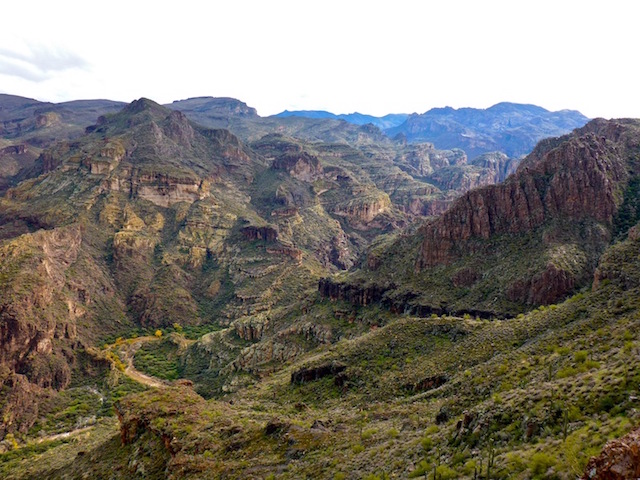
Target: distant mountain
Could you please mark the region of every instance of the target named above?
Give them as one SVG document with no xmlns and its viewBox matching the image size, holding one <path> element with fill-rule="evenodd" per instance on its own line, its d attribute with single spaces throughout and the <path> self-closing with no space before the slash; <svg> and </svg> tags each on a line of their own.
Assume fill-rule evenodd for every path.
<svg viewBox="0 0 640 480">
<path fill-rule="evenodd" d="M 356 125 L 372 124 L 381 129 L 387 129 L 395 127 L 405 122 L 409 115 L 407 114 L 388 114 L 382 117 L 377 117 L 356 112 L 349 114 L 334 114 L 330 112 L 324 111 L 309 110 L 291 111 L 286 110 L 272 117 L 278 118 L 299 117 L 317 119 L 330 119 L 343 120 Z"/>
<path fill-rule="evenodd" d="M 83 131 L 85 126 L 94 123 L 99 116 L 109 113 L 114 113 L 123 108 L 126 103 L 108 100 L 81 100 L 59 103 L 41 102 L 37 100 L 13 95 L 0 94 L 0 136 L 7 139 L 19 138 L 28 143 L 35 146 L 44 146 L 64 138 L 70 138 L 80 135 Z"/>
<path fill-rule="evenodd" d="M 167 108 L 191 113 L 194 121 L 198 121 L 198 116 L 209 118 L 226 118 L 230 116 L 251 117 L 258 117 L 256 109 L 249 106 L 245 103 L 233 98 L 223 97 L 196 97 L 183 100 L 174 101 L 170 104 L 165 105 Z"/>
<path fill-rule="evenodd" d="M 486 109 L 464 108 L 456 109 L 449 107 L 431 109 L 425 113 L 410 115 L 403 124 L 384 130 L 391 137 L 398 135 L 404 136 L 410 142 L 433 142 L 438 149 L 462 148 L 472 159 L 484 153 L 495 151 L 503 152 L 510 158 L 520 157 L 529 153 L 540 139 L 565 134 L 586 124 L 589 119 L 576 110 L 565 110 L 552 112 L 538 106 L 503 102 Z"/>
</svg>

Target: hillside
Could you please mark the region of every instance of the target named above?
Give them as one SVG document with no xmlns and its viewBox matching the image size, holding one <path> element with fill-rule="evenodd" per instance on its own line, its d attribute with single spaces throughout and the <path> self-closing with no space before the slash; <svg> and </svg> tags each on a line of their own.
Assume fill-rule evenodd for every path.
<svg viewBox="0 0 640 480">
<path fill-rule="evenodd" d="M 595 455 L 607 439 L 625 434 L 639 421 L 636 406 L 638 348 L 639 238 L 637 227 L 600 258 L 598 280 L 594 287 L 563 302 L 513 319 L 486 321 L 471 318 L 391 316 L 381 328 L 372 329 L 370 320 L 381 317 L 372 309 L 357 309 L 352 320 L 338 315 L 346 305 L 332 303 L 333 321 L 347 329 L 353 323 L 368 326 L 369 333 L 354 338 L 347 335 L 293 363 L 282 365 L 253 386 L 243 388 L 221 400 L 202 400 L 186 384 L 158 389 L 124 399 L 118 405 L 120 428 L 108 423 L 99 424 L 80 442 L 52 444 L 49 451 L 32 450 L 6 459 L 7 479 L 38 473 L 49 478 L 80 478 L 84 475 L 115 478 L 274 478 L 418 478 L 435 473 L 443 478 L 574 478 L 582 474 L 590 455 Z"/>
<path fill-rule="evenodd" d="M 118 111 L 126 104 L 107 100 L 81 100 L 56 104 L 12 95 L 0 94 L 0 193 L 21 180 L 40 173 L 33 169 L 35 160 L 39 157 L 43 149 L 58 141 L 75 138 L 84 133 L 84 128 L 96 121 L 99 116 Z"/>
</svg>

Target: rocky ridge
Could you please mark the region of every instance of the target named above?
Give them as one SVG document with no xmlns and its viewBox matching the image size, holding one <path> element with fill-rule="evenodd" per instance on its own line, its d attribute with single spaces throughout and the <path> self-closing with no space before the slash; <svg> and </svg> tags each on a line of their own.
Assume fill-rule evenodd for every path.
<svg viewBox="0 0 640 480">
<path fill-rule="evenodd" d="M 638 157 L 640 150 L 637 121 L 628 120 L 612 121 L 595 120 L 573 134 L 539 146 L 504 183 L 472 190 L 461 197 L 440 217 L 424 223 L 413 237 L 402 237 L 388 247 L 368 254 L 369 273 L 354 273 L 348 282 L 358 286 L 356 290 L 385 291 L 379 300 L 399 308 L 459 311 L 474 310 L 504 314 L 521 305 L 553 304 L 592 280 L 598 257 L 610 242 L 618 224 L 622 205 L 633 201 L 635 190 L 629 190 L 630 183 L 638 174 Z M 377 286 L 370 280 L 374 275 L 390 280 Z M 501 270 L 500 280 L 487 272 Z M 404 277 L 397 275 L 398 265 L 402 266 Z M 429 291 L 429 296 L 419 293 L 421 289 Z"/>
</svg>

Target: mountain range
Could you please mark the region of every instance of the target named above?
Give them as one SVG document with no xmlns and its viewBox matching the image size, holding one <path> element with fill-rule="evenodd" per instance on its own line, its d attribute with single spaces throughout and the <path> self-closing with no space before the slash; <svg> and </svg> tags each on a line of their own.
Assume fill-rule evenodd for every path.
<svg viewBox="0 0 640 480">
<path fill-rule="evenodd" d="M 325 111 L 315 110 L 290 111 L 286 110 L 274 116 L 279 118 L 296 117 L 323 119 L 332 119 L 343 120 L 358 125 L 372 124 L 384 131 L 385 130 L 400 125 L 408 118 L 409 114 L 388 114 L 381 117 L 377 117 L 370 115 L 358 113 L 344 114 L 335 114 Z"/>
<path fill-rule="evenodd" d="M 541 107 L 532 105 L 503 102 L 486 109 L 466 108 L 455 109 L 450 107 L 432 109 L 422 114 L 400 114 L 375 117 L 360 114 L 336 115 L 322 111 L 284 111 L 275 117 L 335 118 L 359 125 L 370 123 L 378 127 L 390 137 L 398 137 L 411 142 L 429 142 L 442 149 L 461 148 L 472 159 L 483 154 L 496 151 L 502 152 L 511 158 L 518 158 L 530 152 L 538 141 L 548 137 L 561 135 L 584 125 L 589 119 L 577 111 L 567 110 L 551 112 Z"/>
<path fill-rule="evenodd" d="M 505 146 L 519 146 L 509 154 L 479 148 L 492 142 L 452 143 L 447 149 L 408 135 L 333 118 L 259 117 L 254 109 L 235 99 L 202 97 L 161 105 L 144 98 L 125 105 L 103 100 L 49 104 L 7 95 L 0 97 L 0 339 L 0 472 L 4 478 L 419 478 L 576 478 L 601 478 L 638 463 L 613 448 L 596 457 L 607 440 L 628 434 L 637 424 L 640 273 L 640 121 L 595 119 L 570 132 L 573 112 L 548 112 L 538 107 L 501 104 L 484 111 L 446 109 L 406 118 L 417 126 L 429 114 L 429 124 L 463 125 L 458 115 L 493 133 L 512 128 L 530 139 L 555 125 L 564 135 L 542 139 L 528 150 L 511 136 Z"/>
</svg>

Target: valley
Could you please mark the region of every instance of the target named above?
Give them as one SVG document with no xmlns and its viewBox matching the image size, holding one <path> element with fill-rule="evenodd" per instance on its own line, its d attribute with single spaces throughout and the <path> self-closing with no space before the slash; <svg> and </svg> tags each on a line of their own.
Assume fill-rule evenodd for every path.
<svg viewBox="0 0 640 480">
<path fill-rule="evenodd" d="M 640 220 L 638 181 L 640 174 L 640 120 L 590 120 L 575 111 L 550 112 L 535 106 L 502 103 L 486 110 L 437 108 L 422 115 L 375 117 L 325 115 L 321 112 L 292 112 L 266 118 L 236 99 L 201 97 L 161 105 L 144 97 L 129 104 L 100 100 L 51 104 L 0 94 L 0 475 L 4 478 L 384 479 L 389 478 L 577 478 L 608 441 L 632 432 L 639 424 Z"/>
</svg>

